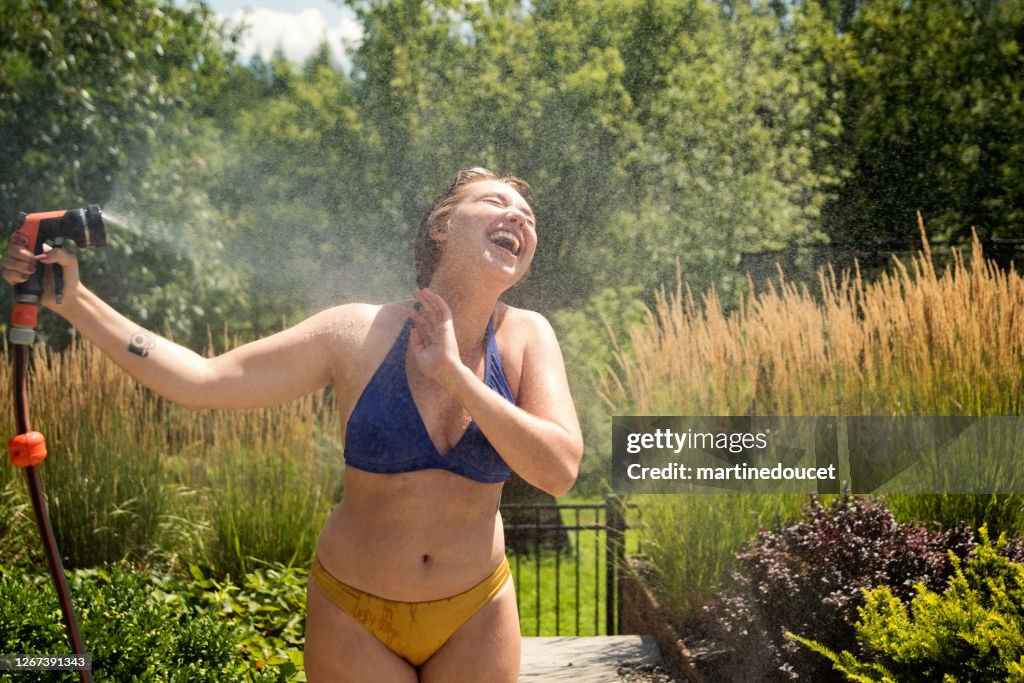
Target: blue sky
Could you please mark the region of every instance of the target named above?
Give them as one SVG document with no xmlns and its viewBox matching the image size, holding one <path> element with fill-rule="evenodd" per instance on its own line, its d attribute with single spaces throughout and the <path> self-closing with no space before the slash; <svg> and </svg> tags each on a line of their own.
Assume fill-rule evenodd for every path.
<svg viewBox="0 0 1024 683">
<path fill-rule="evenodd" d="M 267 59 L 278 46 L 293 61 L 303 61 L 325 36 L 338 61 L 342 61 L 342 43 L 353 44 L 358 42 L 362 32 L 350 9 L 328 0 L 207 0 L 208 6 L 218 15 L 233 22 L 245 22 L 248 28 L 239 47 L 244 60 L 256 53 Z"/>
</svg>

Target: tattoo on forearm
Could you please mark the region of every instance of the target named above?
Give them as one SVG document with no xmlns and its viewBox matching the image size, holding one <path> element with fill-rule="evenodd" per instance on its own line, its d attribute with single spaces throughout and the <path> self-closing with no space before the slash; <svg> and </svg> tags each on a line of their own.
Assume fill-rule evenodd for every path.
<svg viewBox="0 0 1024 683">
<path fill-rule="evenodd" d="M 128 348 L 130 352 L 142 357 L 148 356 L 149 352 L 155 345 L 155 338 L 152 333 L 144 329 L 140 328 L 130 336 Z"/>
</svg>

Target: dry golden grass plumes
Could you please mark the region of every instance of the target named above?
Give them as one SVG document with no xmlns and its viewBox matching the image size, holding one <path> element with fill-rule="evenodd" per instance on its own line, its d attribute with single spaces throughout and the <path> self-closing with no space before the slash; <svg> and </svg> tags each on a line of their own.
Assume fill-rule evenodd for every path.
<svg viewBox="0 0 1024 683">
<path fill-rule="evenodd" d="M 892 270 L 867 283 L 857 268 L 838 274 L 831 268 L 819 271 L 820 292 L 813 295 L 807 287 L 786 282 L 780 270 L 778 283 L 747 296 L 733 311 L 725 312 L 713 290 L 696 303 L 691 291 L 680 284 L 673 293 L 660 292 L 646 323 L 631 332 L 631 350 L 616 354 L 617 368 L 606 373 L 602 394 L 616 413 L 660 415 L 823 415 L 1020 415 L 1022 407 L 1021 371 L 1024 367 L 1024 279 L 1013 270 L 1004 271 L 983 258 L 980 242 L 975 234 L 969 259 L 954 249 L 950 265 L 938 272 L 921 224 L 923 249 L 906 264 L 894 257 Z"/>
<path fill-rule="evenodd" d="M 61 353 L 36 350 L 29 379 L 31 426 L 46 434 L 49 456 L 43 465 L 49 509 L 63 550 L 75 566 L 91 566 L 124 558 L 159 557 L 168 562 L 180 557 L 210 565 L 219 573 L 238 575 L 250 567 L 250 557 L 289 563 L 311 558 L 319 528 L 341 490 L 341 421 L 328 391 L 267 409 L 194 412 L 175 406 L 143 388 L 90 343 L 77 341 Z M 0 491 L 22 492 L 15 467 L 0 469 Z M 0 414 L 0 427 L 14 435 L 13 409 Z M 0 364 L 0 383 L 12 384 L 10 357 Z M 10 540 L 0 525 L 0 550 Z"/>
</svg>

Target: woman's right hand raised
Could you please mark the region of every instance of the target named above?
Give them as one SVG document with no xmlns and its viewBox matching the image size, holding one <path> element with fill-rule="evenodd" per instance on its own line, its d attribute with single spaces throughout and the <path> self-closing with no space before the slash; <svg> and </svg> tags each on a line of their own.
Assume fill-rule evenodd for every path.
<svg viewBox="0 0 1024 683">
<path fill-rule="evenodd" d="M 43 277 L 44 290 L 42 305 L 58 311 L 74 301 L 79 283 L 79 269 L 76 257 L 61 248 L 54 248 L 44 245 L 44 254 L 34 255 L 26 246 L 26 237 L 16 232 L 12 237 L 7 248 L 7 256 L 2 260 L 3 279 L 11 285 L 16 285 L 26 281 L 38 268 L 53 265 L 60 265 L 63 270 L 63 300 L 61 305 L 57 306 L 54 294 L 54 280 L 51 268 L 47 267 Z"/>
</svg>

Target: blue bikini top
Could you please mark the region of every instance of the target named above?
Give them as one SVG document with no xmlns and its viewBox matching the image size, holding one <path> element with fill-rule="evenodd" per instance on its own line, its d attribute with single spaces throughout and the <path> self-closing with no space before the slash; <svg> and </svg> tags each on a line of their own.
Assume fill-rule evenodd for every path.
<svg viewBox="0 0 1024 683">
<path fill-rule="evenodd" d="M 387 474 L 433 469 L 445 470 L 482 483 L 504 482 L 511 475 L 511 470 L 472 420 L 459 440 L 446 455 L 439 453 L 431 440 L 411 393 L 407 379 L 405 358 L 412 321 L 408 319 L 388 353 L 364 390 L 353 410 L 346 427 L 344 457 L 346 464 L 369 472 Z M 494 334 L 493 325 L 489 321 L 486 334 L 485 383 L 511 403 L 515 402 L 504 372 Z"/>
</svg>

